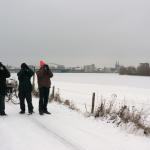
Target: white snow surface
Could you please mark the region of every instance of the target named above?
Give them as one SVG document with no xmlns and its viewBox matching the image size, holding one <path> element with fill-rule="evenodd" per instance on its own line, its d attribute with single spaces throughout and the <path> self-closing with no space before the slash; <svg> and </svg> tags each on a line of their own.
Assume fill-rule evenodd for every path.
<svg viewBox="0 0 150 150">
<path fill-rule="evenodd" d="M 17 112 L 19 112 L 19 106 L 11 103 L 6 103 L 6 112 L 8 113 L 8 117 L 0 117 L 0 150 L 51 150 L 101 150 L 141 150 L 141 149 L 145 150 L 149 150 L 150 145 L 149 138 L 138 136 L 131 134 L 125 132 L 119 128 L 115 128 L 112 124 L 109 124 L 99 120 L 95 120 L 94 118 L 86 118 L 82 115 L 76 112 L 71 110 L 64 106 L 53 103 L 49 103 L 48 108 L 52 115 L 48 115 L 40 116 L 38 113 L 38 99 L 34 98 L 33 100 L 35 113 L 32 115 L 21 115 Z"/>
<path fill-rule="evenodd" d="M 38 98 L 33 98 L 34 109 L 35 113 L 32 115 L 21 115 L 17 112 L 20 112 L 19 105 L 15 105 L 10 102 L 6 104 L 6 113 L 9 115 L 6 117 L 0 117 L 0 150 L 51 150 L 105 150 L 149 150 L 150 146 L 149 137 L 142 136 L 128 133 L 128 132 L 121 129 L 110 123 L 107 123 L 98 119 L 94 119 L 93 117 L 87 118 L 81 114 L 71 110 L 64 106 L 55 103 L 51 103 L 48 105 L 48 109 L 53 115 L 48 115 L 40 116 L 38 113 Z M 117 95 L 116 101 L 119 102 L 125 100 L 130 103 L 144 106 L 149 108 L 150 100 L 150 77 L 128 76 L 120 76 L 116 74 L 71 74 L 73 73 L 65 74 L 59 74 L 54 74 L 54 78 L 52 79 L 52 83 L 56 88 L 56 92 L 59 88 L 60 95 L 65 99 L 71 99 L 75 104 L 84 109 L 84 104 L 91 105 L 92 92 L 96 92 L 96 96 L 97 104 L 101 97 L 111 99 L 112 93 Z M 17 78 L 16 74 L 12 74 L 12 78 Z"/>
</svg>

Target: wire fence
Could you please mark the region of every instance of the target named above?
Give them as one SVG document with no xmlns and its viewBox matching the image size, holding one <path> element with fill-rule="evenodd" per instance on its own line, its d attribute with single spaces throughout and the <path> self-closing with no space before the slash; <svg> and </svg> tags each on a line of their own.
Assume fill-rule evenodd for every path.
<svg viewBox="0 0 150 150">
<path fill-rule="evenodd" d="M 150 103 L 143 102 L 139 102 L 131 99 L 128 99 L 124 97 L 121 99 L 117 94 L 113 93 L 108 97 L 106 97 L 101 94 L 100 94 L 99 90 L 93 91 L 92 92 L 90 91 L 85 92 L 83 91 L 71 89 L 59 88 L 54 87 L 55 89 L 55 93 L 59 93 L 60 97 L 65 101 L 65 100 L 69 100 L 77 106 L 80 110 L 85 112 L 86 111 L 91 112 L 93 100 L 93 93 L 95 93 L 94 101 L 94 105 L 95 109 L 100 106 L 101 101 L 113 101 L 121 105 L 135 106 L 142 108 L 149 109 L 150 111 Z"/>
</svg>

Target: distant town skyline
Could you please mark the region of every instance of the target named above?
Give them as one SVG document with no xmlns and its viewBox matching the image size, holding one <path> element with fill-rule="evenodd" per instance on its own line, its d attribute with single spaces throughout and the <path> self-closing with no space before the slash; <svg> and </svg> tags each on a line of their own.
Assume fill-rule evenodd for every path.
<svg viewBox="0 0 150 150">
<path fill-rule="evenodd" d="M 64 0 L 12 0 L 10 1 L 0 1 L 0 62 L 14 66 L 19 66 L 23 62 L 33 65 L 38 65 L 41 59 L 46 61 L 47 63 L 52 62 L 68 66 L 78 66 L 94 64 L 101 66 L 113 67 L 117 59 L 121 65 L 129 66 L 128 65 L 136 66 L 141 62 L 146 62 L 150 63 L 150 16 L 149 18 L 150 10 L 150 1 L 146 0 L 105 0 L 107 1 L 99 0 L 74 0 L 76 1 Z"/>
</svg>

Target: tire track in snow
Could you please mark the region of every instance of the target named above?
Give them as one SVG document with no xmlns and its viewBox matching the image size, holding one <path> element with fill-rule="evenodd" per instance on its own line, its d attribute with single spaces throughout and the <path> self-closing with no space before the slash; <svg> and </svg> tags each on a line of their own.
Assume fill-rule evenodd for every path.
<svg viewBox="0 0 150 150">
<path fill-rule="evenodd" d="M 55 138 L 56 140 L 62 144 L 67 147 L 68 146 L 70 150 L 87 150 L 80 145 L 78 145 L 73 142 L 69 141 L 69 139 L 67 139 L 58 133 L 48 127 L 43 123 L 38 120 L 37 118 L 30 116 L 26 116 L 26 119 L 30 122 L 36 125 L 36 127 L 38 127 L 39 128 L 44 130 L 41 130 L 50 136 Z M 16 110 L 16 107 L 13 105 L 7 105 L 8 110 L 9 110 L 11 111 L 7 114 L 11 113 L 9 114 L 13 114 L 13 115 L 10 115 L 8 119 L 11 119 L 11 117 L 14 117 L 14 114 L 15 114 L 15 118 L 16 117 L 16 113 L 13 112 L 17 111 Z M 24 120 L 23 116 L 18 115 L 18 116 L 22 121 L 22 119 Z"/>
<path fill-rule="evenodd" d="M 114 143 L 103 135 L 97 135 L 93 133 L 88 131 L 89 130 L 83 130 L 85 129 L 78 128 L 78 130 L 79 130 L 85 134 L 90 135 L 90 137 L 92 137 L 96 139 L 102 139 L 100 140 L 104 142 L 104 143 L 108 143 L 108 145 L 111 145 L 112 149 L 119 150 L 123 147 L 119 147 L 116 143 Z M 106 142 L 106 141 L 107 141 L 108 142 Z M 122 148 L 122 150 L 123 150 L 123 149 Z"/>
<path fill-rule="evenodd" d="M 66 139 L 62 136 L 57 133 L 49 128 L 43 124 L 37 119 L 35 118 L 30 119 L 32 118 L 29 119 L 33 121 L 31 122 L 34 122 L 38 127 L 39 125 L 39 128 L 45 129 L 43 130 L 47 133 L 49 133 L 54 137 L 61 143 L 64 145 L 68 146 L 69 147 L 73 150 L 86 150 L 86 149 L 80 146 L 73 143 Z"/>
</svg>

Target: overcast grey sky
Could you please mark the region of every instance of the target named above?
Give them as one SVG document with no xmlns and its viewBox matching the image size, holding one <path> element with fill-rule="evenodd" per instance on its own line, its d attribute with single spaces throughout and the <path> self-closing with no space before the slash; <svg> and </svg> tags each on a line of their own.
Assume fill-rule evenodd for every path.
<svg viewBox="0 0 150 150">
<path fill-rule="evenodd" d="M 94 63 L 101 66 L 112 66 L 116 60 L 119 60 L 121 64 L 128 65 L 136 65 L 140 62 L 150 62 L 150 0 L 0 0 L 0 61 L 2 61 L 6 64 L 18 65 L 22 62 L 26 62 L 32 64 L 37 64 L 41 58 L 48 62 L 53 62 L 70 66 L 89 64 Z"/>
</svg>

